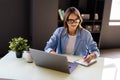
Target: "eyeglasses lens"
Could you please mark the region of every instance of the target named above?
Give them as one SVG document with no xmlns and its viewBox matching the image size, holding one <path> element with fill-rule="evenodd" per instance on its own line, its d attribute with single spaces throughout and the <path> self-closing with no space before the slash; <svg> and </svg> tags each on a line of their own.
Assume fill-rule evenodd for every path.
<svg viewBox="0 0 120 80">
<path fill-rule="evenodd" d="M 68 24 L 79 23 L 81 21 L 78 19 L 74 19 L 76 20 L 72 19 L 69 19 L 67 20 Z"/>
</svg>

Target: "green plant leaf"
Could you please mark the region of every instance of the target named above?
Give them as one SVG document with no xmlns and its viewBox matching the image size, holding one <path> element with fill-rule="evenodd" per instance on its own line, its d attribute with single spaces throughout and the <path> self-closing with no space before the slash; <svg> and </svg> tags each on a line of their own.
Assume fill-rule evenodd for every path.
<svg viewBox="0 0 120 80">
<path fill-rule="evenodd" d="M 9 43 L 9 49 L 17 52 L 22 52 L 26 50 L 29 50 L 30 45 L 29 47 L 28 42 L 28 40 L 21 37 L 16 38 L 16 36 L 14 39 L 13 37 Z"/>
</svg>

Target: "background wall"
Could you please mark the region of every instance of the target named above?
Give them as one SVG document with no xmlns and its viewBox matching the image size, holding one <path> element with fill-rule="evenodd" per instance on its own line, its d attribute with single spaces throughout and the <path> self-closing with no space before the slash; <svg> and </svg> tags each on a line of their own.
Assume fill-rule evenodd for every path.
<svg viewBox="0 0 120 80">
<path fill-rule="evenodd" d="M 108 24 L 110 15 L 111 5 L 112 0 L 105 0 L 104 12 L 103 16 L 103 20 L 102 24 L 103 22 L 102 26 L 100 39 L 100 43 L 99 44 L 101 49 L 102 49 L 105 48 L 103 49 L 110 48 L 120 48 L 120 26 L 109 26 Z"/>
<path fill-rule="evenodd" d="M 49 39 L 52 34 L 57 27 L 57 20 L 58 4 L 58 0 L 53 1 L 49 0 L 0 0 L 0 34 L 0 57 L 4 56 L 8 51 L 9 41 L 14 37 L 18 37 L 20 36 L 28 39 L 29 41 L 30 47 L 43 50 L 46 44 L 46 43 Z"/>
<path fill-rule="evenodd" d="M 31 21 L 32 29 L 31 27 L 32 41 L 32 48 L 39 49 L 43 50 L 46 44 L 46 43 L 49 39 L 52 34 L 57 27 L 58 19 L 57 21 L 58 6 L 58 0 L 50 1 L 52 0 L 32 0 L 32 5 L 31 9 L 32 9 L 31 13 L 32 13 Z"/>
<path fill-rule="evenodd" d="M 9 46 L 8 42 L 12 39 L 11 38 L 20 36 L 25 38 L 29 38 L 29 9 L 30 11 L 29 7 L 30 9 L 29 5 L 30 1 L 28 0 L 0 0 L 0 57 L 5 55 L 8 51 L 8 44 Z"/>
</svg>

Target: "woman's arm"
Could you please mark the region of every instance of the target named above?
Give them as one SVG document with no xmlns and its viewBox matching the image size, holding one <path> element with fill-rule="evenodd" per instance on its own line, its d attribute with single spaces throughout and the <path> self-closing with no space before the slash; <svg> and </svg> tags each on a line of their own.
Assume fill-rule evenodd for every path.
<svg viewBox="0 0 120 80">
<path fill-rule="evenodd" d="M 63 27 L 60 27 L 56 29 L 52 36 L 51 36 L 44 49 L 45 52 L 52 53 L 56 53 L 56 50 L 58 46 L 58 42 L 60 41 L 59 38 L 60 40 L 59 36 L 60 38 L 60 34 L 63 29 Z"/>
<path fill-rule="evenodd" d="M 89 54 L 86 55 L 86 57 L 84 57 L 84 61 L 89 62 L 93 59 L 98 58 L 96 57 L 100 56 L 100 52 L 97 46 L 97 43 L 94 41 L 92 36 L 90 32 L 88 32 L 87 37 L 87 41 L 86 39 L 87 43 L 86 41 L 87 44 L 86 45 L 89 51 Z"/>
</svg>

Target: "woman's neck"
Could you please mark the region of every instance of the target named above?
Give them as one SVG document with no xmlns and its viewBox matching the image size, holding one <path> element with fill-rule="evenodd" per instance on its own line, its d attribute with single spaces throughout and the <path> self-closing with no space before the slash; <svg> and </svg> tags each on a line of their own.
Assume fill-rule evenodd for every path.
<svg viewBox="0 0 120 80">
<path fill-rule="evenodd" d="M 76 31 L 69 31 L 69 35 L 73 36 L 76 35 Z"/>
</svg>

